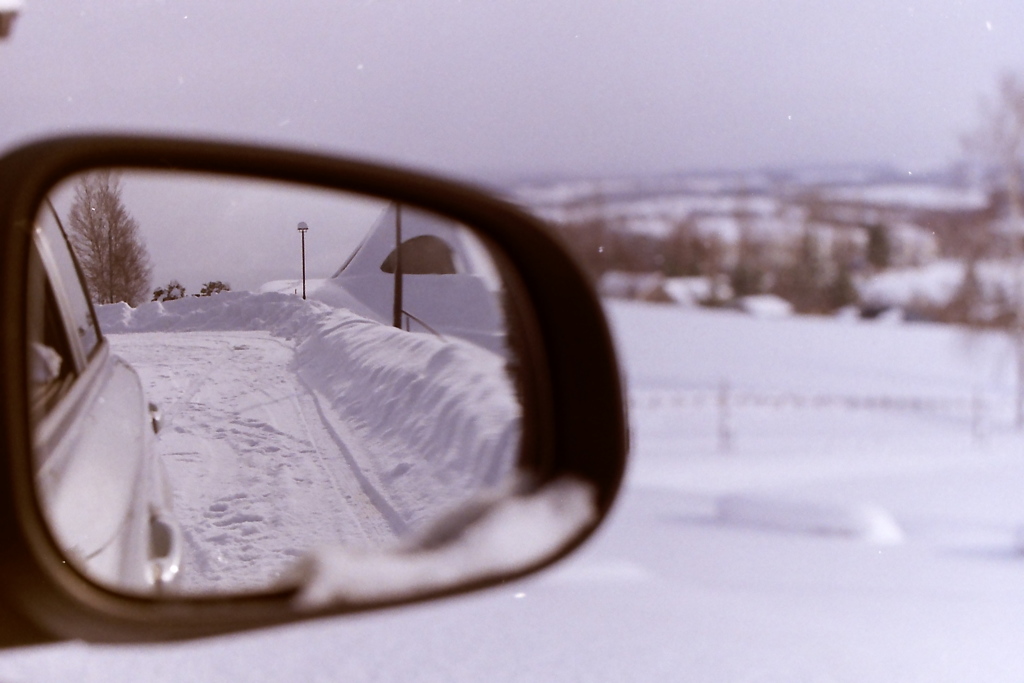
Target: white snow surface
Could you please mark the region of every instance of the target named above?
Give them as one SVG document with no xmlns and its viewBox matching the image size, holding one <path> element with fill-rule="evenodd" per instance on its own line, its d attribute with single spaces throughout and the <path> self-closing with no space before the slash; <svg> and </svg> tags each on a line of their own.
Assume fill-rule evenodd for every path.
<svg viewBox="0 0 1024 683">
<path fill-rule="evenodd" d="M 518 451 L 520 409 L 502 358 L 467 342 L 404 332 L 316 302 L 278 293 L 231 292 L 130 308 L 123 304 L 98 307 L 99 320 L 116 351 L 134 365 L 165 419 L 157 445 L 167 465 L 187 545 L 180 586 L 187 591 L 228 590 L 266 586 L 312 547 L 334 543 L 348 548 L 380 549 L 428 525 L 476 495 L 502 485 L 511 474 Z"/>
<path fill-rule="evenodd" d="M 628 381 L 633 429 L 631 464 L 621 500 L 595 540 L 555 570 L 464 598 L 189 643 L 124 647 L 69 643 L 9 651 L 0 656 L 0 679 L 16 681 L 204 680 L 605 681 L 635 680 L 907 682 L 1024 681 L 1024 560 L 1018 531 L 1024 522 L 1024 437 L 1013 428 L 1013 348 L 1006 336 L 927 324 L 879 325 L 860 321 L 799 317 L 761 320 L 738 312 L 614 302 L 608 304 Z M 804 511 L 790 525 L 766 523 L 810 508 L 843 513 L 866 509 L 884 515 L 900 528 L 903 542 L 884 546 L 850 534 L 803 530 Z M 722 501 L 770 501 L 768 509 L 722 515 Z"/>
</svg>

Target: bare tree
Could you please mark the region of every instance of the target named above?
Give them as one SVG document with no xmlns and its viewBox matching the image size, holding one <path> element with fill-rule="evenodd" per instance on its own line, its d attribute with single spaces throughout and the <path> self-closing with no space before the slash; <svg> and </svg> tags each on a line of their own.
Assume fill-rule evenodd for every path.
<svg viewBox="0 0 1024 683">
<path fill-rule="evenodd" d="M 997 182 L 1005 192 L 1008 213 L 1007 236 L 1010 245 L 1009 254 L 1014 271 L 1011 300 L 1014 313 L 1012 317 L 1012 334 L 1016 350 L 1017 375 L 1016 422 L 1018 429 L 1024 428 L 1024 316 L 1021 311 L 1024 306 L 1024 226 L 1022 222 L 1021 190 L 1020 184 L 1024 162 L 1024 76 L 1013 72 L 1006 72 L 1000 77 L 996 97 L 982 99 L 979 126 L 961 140 L 966 153 L 980 163 L 984 172 L 995 172 Z"/>
<path fill-rule="evenodd" d="M 133 307 L 147 300 L 151 270 L 149 255 L 140 237 L 138 223 L 128 212 L 122 201 L 120 180 L 116 173 L 108 170 L 100 170 L 84 175 L 76 187 L 69 218 L 69 236 L 89 286 L 94 302 L 104 304 L 124 301 Z"/>
</svg>

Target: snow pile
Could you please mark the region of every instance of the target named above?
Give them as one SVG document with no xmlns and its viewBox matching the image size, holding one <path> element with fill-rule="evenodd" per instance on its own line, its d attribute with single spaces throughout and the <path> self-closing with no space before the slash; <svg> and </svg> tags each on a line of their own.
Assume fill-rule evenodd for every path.
<svg viewBox="0 0 1024 683">
<path fill-rule="evenodd" d="M 859 288 L 861 297 L 866 304 L 877 306 L 910 306 L 916 304 L 925 304 L 935 306 L 945 305 L 950 301 L 963 279 L 964 273 L 963 264 L 955 261 L 941 261 L 920 267 L 886 271 L 873 276 L 864 282 Z"/>
<path fill-rule="evenodd" d="M 259 287 L 258 293 L 274 292 L 296 296 L 300 295 L 302 291 L 303 283 L 301 279 L 282 280 L 268 281 Z M 305 282 L 307 297 L 324 285 L 327 280 L 322 278 L 318 279 L 307 279 Z"/>
<path fill-rule="evenodd" d="M 124 302 L 96 307 L 98 321 L 104 334 L 158 332 L 267 330 L 278 336 L 291 336 L 310 326 L 314 320 L 327 312 L 326 307 L 310 303 L 291 295 L 270 292 L 261 294 L 240 291 L 236 292 L 224 292 L 208 297 L 190 297 L 164 302 L 150 302 L 133 309 Z"/>
<path fill-rule="evenodd" d="M 878 545 L 896 545 L 904 542 L 904 534 L 896 522 L 888 512 L 879 506 L 867 503 L 845 504 L 834 502 L 814 502 L 761 495 L 733 494 L 720 497 L 717 502 L 717 519 L 725 523 L 786 532 L 838 536 L 855 539 Z"/>
<path fill-rule="evenodd" d="M 674 300 L 683 305 L 696 306 L 702 301 L 710 299 L 714 291 L 711 280 L 706 277 L 674 277 L 666 279 L 665 289 Z"/>
<path fill-rule="evenodd" d="M 168 349 L 171 342 L 186 343 L 187 333 L 225 331 L 267 331 L 292 350 L 291 369 L 316 400 L 313 420 L 319 418 L 354 477 L 398 537 L 415 530 L 482 491 L 499 484 L 513 470 L 519 447 L 521 409 L 502 357 L 462 340 L 405 332 L 325 304 L 275 292 L 226 292 L 217 295 L 151 303 L 132 309 L 123 304 L 96 307 L 105 334 L 158 333 L 153 341 Z M 219 381 L 248 385 L 253 396 L 267 393 L 271 369 L 263 364 L 237 368 Z M 219 363 L 229 363 L 251 344 L 235 344 Z M 179 400 L 187 404 L 198 400 L 214 389 L 207 387 Z M 281 432 L 282 426 L 270 424 L 263 431 Z M 173 372 L 162 371 L 166 382 L 173 381 Z M 224 443 L 221 433 L 210 437 Z"/>
<path fill-rule="evenodd" d="M 382 494 L 379 503 L 397 533 L 433 518 L 446 506 L 459 502 L 452 492 L 467 493 L 498 485 L 512 468 L 519 448 L 520 410 L 501 357 L 466 341 L 405 332 L 337 309 L 322 317 L 309 330 L 296 355 L 300 376 L 322 401 L 324 422 L 344 440 L 361 444 L 362 453 L 352 453 L 369 485 Z"/>
<path fill-rule="evenodd" d="M 760 318 L 784 318 L 793 315 L 793 307 L 788 301 L 775 295 L 765 294 L 761 295 L 753 295 L 740 298 L 736 303 L 736 308 L 750 315 Z"/>
</svg>

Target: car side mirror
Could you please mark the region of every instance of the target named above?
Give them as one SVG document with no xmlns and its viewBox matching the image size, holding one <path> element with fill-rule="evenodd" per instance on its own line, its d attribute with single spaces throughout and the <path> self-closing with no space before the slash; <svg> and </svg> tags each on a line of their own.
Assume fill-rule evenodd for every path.
<svg viewBox="0 0 1024 683">
<path fill-rule="evenodd" d="M 288 151 L 200 141 L 127 137 L 84 137 L 41 141 L 0 158 L 0 215 L 3 336 L 0 495 L 0 601 L 28 625 L 19 638 L 34 642 L 64 638 L 123 641 L 187 638 L 424 600 L 495 585 L 545 567 L 578 547 L 601 523 L 614 501 L 623 474 L 628 438 L 622 386 L 603 309 L 582 271 L 546 227 L 508 204 L 461 184 L 380 165 Z M 172 267 L 210 280 L 156 287 Z M 144 243 L 163 244 L 150 258 Z"/>
</svg>

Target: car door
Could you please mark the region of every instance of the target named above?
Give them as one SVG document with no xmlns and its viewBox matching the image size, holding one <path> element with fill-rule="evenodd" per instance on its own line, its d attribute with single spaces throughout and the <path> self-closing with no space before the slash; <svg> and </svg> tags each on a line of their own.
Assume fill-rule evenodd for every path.
<svg viewBox="0 0 1024 683">
<path fill-rule="evenodd" d="M 38 488 L 49 523 L 58 543 L 89 577 L 102 583 L 150 590 L 177 574 L 177 527 L 170 512 L 171 497 L 153 450 L 154 429 L 140 381 L 133 368 L 112 353 L 97 324 L 81 273 L 64 232 L 52 212 L 44 212 L 33 231 L 33 288 L 39 290 L 46 305 L 29 322 L 30 344 L 30 371 Z"/>
</svg>

